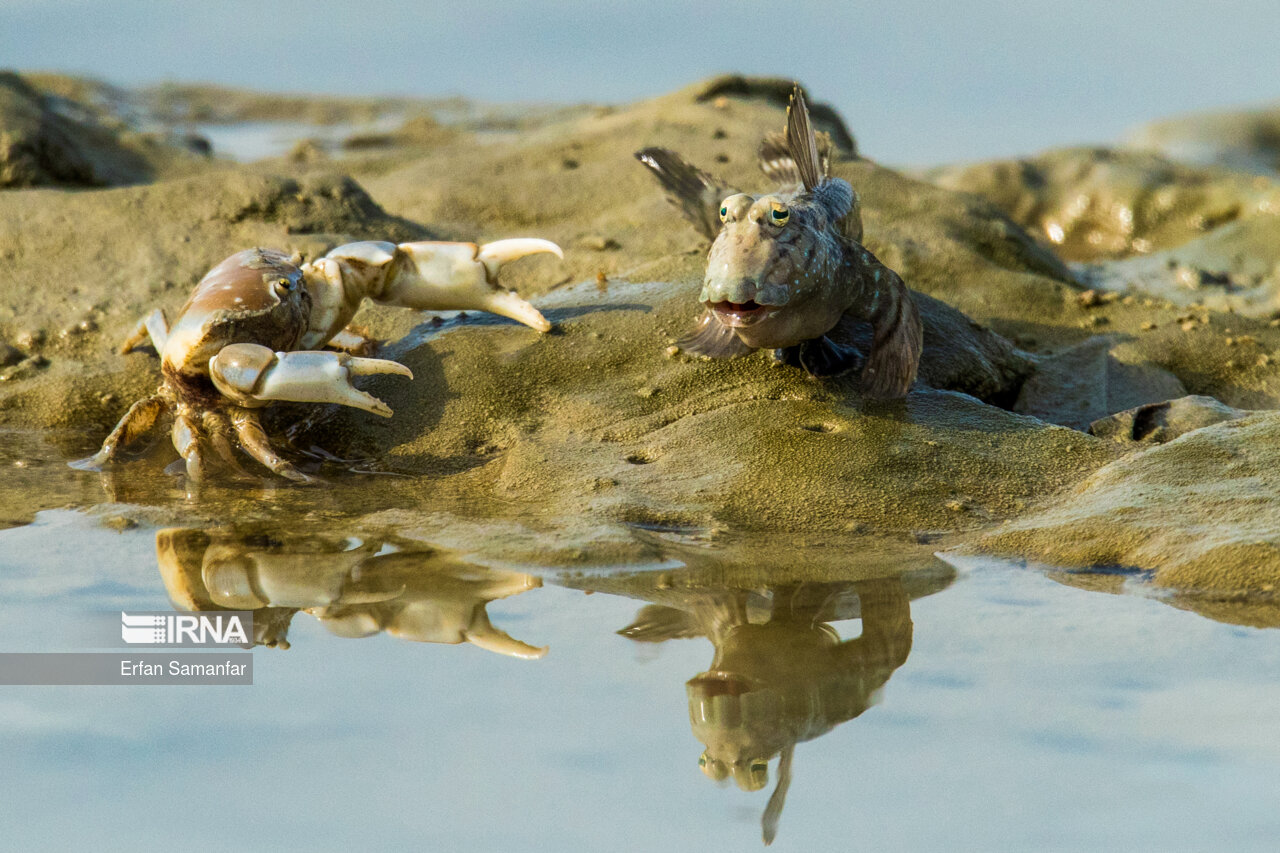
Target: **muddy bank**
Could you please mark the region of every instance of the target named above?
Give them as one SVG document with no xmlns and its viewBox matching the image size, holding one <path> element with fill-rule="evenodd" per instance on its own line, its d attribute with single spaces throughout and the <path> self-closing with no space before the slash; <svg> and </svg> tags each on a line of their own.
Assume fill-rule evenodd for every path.
<svg viewBox="0 0 1280 853">
<path fill-rule="evenodd" d="M 162 435 L 154 458 L 128 464 L 100 480 L 117 510 L 150 522 L 212 521 L 225 512 L 322 524 L 339 517 L 389 525 L 487 559 L 560 566 L 641 560 L 646 552 L 634 529 L 696 531 L 698 536 L 777 535 L 788 543 L 886 540 L 912 548 L 969 540 L 1003 521 L 1045 517 L 1062 491 L 1149 476 L 1130 446 L 1084 433 L 1090 423 L 1124 410 L 1190 394 L 1209 395 L 1232 407 L 1262 409 L 1280 403 L 1279 330 L 1267 323 L 1147 296 L 1094 293 L 1015 208 L 902 175 L 856 156 L 854 137 L 833 111 L 814 110 L 832 135 L 847 141 L 832 168 L 860 191 L 868 246 L 919 292 L 928 343 L 919 386 L 902 402 L 864 401 L 856 376 L 820 383 L 758 354 L 724 363 L 687 358 L 669 347 L 694 321 L 707 248 L 630 155 L 640 147 L 663 144 L 745 191 L 766 189 L 754 161 L 759 136 L 782 127 L 783 109 L 774 84 L 722 77 L 648 102 L 547 114 L 498 136 L 459 126 L 424 143 L 395 133 L 337 163 L 284 159 L 243 166 L 212 164 L 206 174 L 131 188 L 78 192 L 27 190 L 0 193 L 0 339 L 8 345 L 0 373 L 0 423 L 17 428 L 72 428 L 101 437 L 129 404 L 159 380 L 154 355 L 114 353 L 120 338 L 153 306 L 175 310 L 207 267 L 239 248 L 261 244 L 315 256 L 346 240 L 549 238 L 566 247 L 564 262 L 544 257 L 522 262 L 503 275 L 557 325 L 549 336 L 490 317 L 442 318 L 368 306 L 355 322 L 388 342 L 381 354 L 409 365 L 417 377 L 368 383 L 396 412 L 388 421 L 350 410 L 280 405 L 269 422 L 285 451 L 342 483 L 336 489 L 275 489 L 263 500 L 259 483 L 213 486 L 183 505 L 181 485 L 160 472 L 171 456 Z M 1090 555 L 1151 568 L 1164 558 L 1132 544 L 1145 533 L 1115 527 Z M 1209 209 L 1221 187 L 1173 174 L 1196 210 Z M 995 532 L 981 542 L 1046 555 L 1040 540 Z M 1105 180 L 1142 196 L 1146 181 L 1123 171 Z M 1217 504 L 1190 500 L 1177 511 L 1209 519 Z M 1211 516 L 1224 535 L 1244 522 L 1240 514 Z M 400 474 L 364 478 L 340 473 L 347 466 Z M 1188 569 L 1175 577 L 1197 584 L 1218 576 Z M 1208 551 L 1187 563 L 1209 567 L 1223 561 Z M 1180 241 L 1188 227 L 1175 223 L 1159 233 Z M 1258 580 L 1241 569 L 1228 578 L 1239 585 Z M 321 466 L 324 453 L 359 462 Z"/>
<path fill-rule="evenodd" d="M 936 168 L 926 172 L 924 177 L 946 188 L 974 193 L 988 199 L 1068 260 L 1080 262 L 1075 271 L 1082 282 L 1092 287 L 1155 299 L 1175 305 L 1268 318 L 1280 311 L 1280 255 L 1275 235 L 1280 227 L 1280 186 L 1273 178 L 1220 168 L 1185 165 L 1153 153 L 1099 148 L 1075 148 L 1047 152 L 1032 158 Z"/>
<path fill-rule="evenodd" d="M 1111 463 L 1051 502 L 1044 511 L 1008 523 L 979 538 L 980 546 L 998 553 L 1033 556 L 1051 565 L 1080 568 L 1103 567 L 1148 569 L 1156 586 L 1197 591 L 1202 595 L 1235 598 L 1246 592 L 1272 596 L 1280 580 L 1280 435 L 1280 414 L 1268 411 L 1194 430 L 1172 441 Z"/>
<path fill-rule="evenodd" d="M 1180 116 L 1156 121 L 1134 128 L 1124 135 L 1124 144 L 1135 149 L 1157 151 L 1172 159 L 1204 165 L 1218 165 L 1242 172 L 1272 175 L 1280 168 L 1280 109 L 1273 105 L 1254 109 L 1205 113 Z"/>
<path fill-rule="evenodd" d="M 93 187 L 135 184 L 192 173 L 204 169 L 207 151 L 197 139 L 175 134 L 141 132 L 116 116 L 78 101 L 47 95 L 23 77 L 9 71 L 0 71 L 0 189 L 43 186 Z"/>
</svg>

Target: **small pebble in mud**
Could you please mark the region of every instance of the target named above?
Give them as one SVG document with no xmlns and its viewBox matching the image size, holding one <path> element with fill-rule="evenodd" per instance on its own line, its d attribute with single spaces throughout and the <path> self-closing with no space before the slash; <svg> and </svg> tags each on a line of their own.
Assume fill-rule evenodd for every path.
<svg viewBox="0 0 1280 853">
<path fill-rule="evenodd" d="M 1149 331 L 1158 328 L 1157 324 L 1153 322 L 1149 321 L 1145 321 L 1140 325 L 1141 330 L 1145 331 Z"/>
<path fill-rule="evenodd" d="M 679 354 L 680 350 L 678 346 L 673 345 L 667 347 L 664 351 L 664 355 L 669 358 L 674 358 Z"/>
<path fill-rule="evenodd" d="M 722 164 L 730 162 L 729 156 L 725 154 L 717 154 L 715 157 L 715 161 Z"/>
<path fill-rule="evenodd" d="M 102 526 L 120 532 L 134 529 L 138 527 L 138 522 L 122 516 L 110 516 L 102 520 Z"/>
<path fill-rule="evenodd" d="M 597 251 L 604 251 L 615 250 L 621 248 L 620 244 L 614 238 L 601 235 L 586 235 L 578 240 L 578 245 L 582 248 Z"/>
<path fill-rule="evenodd" d="M 727 134 L 725 130 L 721 128 L 718 128 L 713 131 L 712 138 L 715 139 L 723 139 L 727 138 Z"/>
<path fill-rule="evenodd" d="M 650 386 L 644 386 L 636 391 L 636 395 L 644 399 L 648 399 L 653 397 L 657 393 L 656 389 Z"/>
<path fill-rule="evenodd" d="M 597 272 L 595 282 L 597 291 L 603 294 L 607 293 L 609 280 L 605 272 L 602 270 Z"/>
<path fill-rule="evenodd" d="M 722 95 L 717 97 L 713 100 L 713 106 L 717 109 L 726 109 L 729 105 L 729 99 L 725 96 Z"/>
<path fill-rule="evenodd" d="M 1126 306 L 1132 306 L 1137 302 L 1136 297 L 1130 295 L 1124 297 L 1121 301 L 1122 304 Z"/>
<path fill-rule="evenodd" d="M 1181 323 L 1181 329 L 1188 332 L 1196 330 L 1199 327 L 1195 320 L 1186 320 Z"/>
<path fill-rule="evenodd" d="M 1078 294 L 1077 299 L 1079 305 L 1084 308 L 1100 306 L 1104 303 L 1102 295 L 1097 290 L 1089 289 Z"/>
<path fill-rule="evenodd" d="M 1270 320 L 1268 325 L 1273 328 L 1280 327 L 1280 318 Z"/>
<path fill-rule="evenodd" d="M 1264 367 L 1268 365 L 1272 362 L 1272 357 L 1265 353 L 1258 356 L 1256 364 L 1260 367 Z"/>
<path fill-rule="evenodd" d="M 14 347 L 4 342 L 0 342 L 0 367 L 6 367 L 14 365 L 21 361 L 24 357 L 21 351 Z"/>
<path fill-rule="evenodd" d="M 579 161 L 573 158 L 566 158 L 562 160 L 562 165 L 564 169 L 569 170 L 577 169 L 580 165 Z"/>
<path fill-rule="evenodd" d="M 39 346 L 45 342 L 47 337 L 45 331 L 37 329 L 38 330 L 24 330 L 17 335 L 15 341 L 19 348 L 26 350 Z"/>
</svg>

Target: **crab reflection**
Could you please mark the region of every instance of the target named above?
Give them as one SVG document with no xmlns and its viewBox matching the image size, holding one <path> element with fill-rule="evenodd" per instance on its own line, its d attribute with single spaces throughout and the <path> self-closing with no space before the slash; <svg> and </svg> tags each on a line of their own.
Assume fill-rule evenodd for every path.
<svg viewBox="0 0 1280 853">
<path fill-rule="evenodd" d="M 638 642 L 658 642 L 681 637 L 706 636 L 716 649 L 709 669 L 686 682 L 692 733 L 706 746 L 698 761 L 705 775 L 718 782 L 731 778 L 742 790 L 755 791 L 767 786 L 769 760 L 780 755 L 777 784 L 761 819 L 765 843 L 773 842 L 790 781 L 795 744 L 818 737 L 865 712 L 877 699 L 879 691 L 910 653 L 913 629 L 907 591 L 898 577 L 852 582 L 787 584 L 754 591 L 703 592 L 678 608 L 652 604 L 641 609 L 632 624 L 618 632 Z M 829 622 L 861 617 L 862 635 L 843 641 Z"/>
<path fill-rule="evenodd" d="M 301 610 L 312 615 L 333 634 L 344 637 L 368 637 L 382 632 L 411 641 L 453 644 L 466 643 L 507 656 L 529 659 L 541 658 L 547 651 L 515 639 L 490 623 L 486 604 L 542 586 L 538 578 L 526 574 L 494 570 L 467 563 L 418 543 L 398 543 L 305 536 L 278 537 L 268 533 L 172 528 L 159 531 L 156 537 L 157 560 L 163 581 L 174 606 L 190 611 L 243 610 L 254 611 L 254 644 L 288 648 L 287 632 L 294 615 Z"/>
</svg>

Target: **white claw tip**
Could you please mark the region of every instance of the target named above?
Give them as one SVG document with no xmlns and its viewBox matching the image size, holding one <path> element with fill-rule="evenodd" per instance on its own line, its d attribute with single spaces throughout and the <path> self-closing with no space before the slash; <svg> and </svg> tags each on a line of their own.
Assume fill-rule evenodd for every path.
<svg viewBox="0 0 1280 853">
<path fill-rule="evenodd" d="M 397 362 L 385 359 L 376 359 L 357 357 L 349 357 L 345 364 L 349 374 L 355 376 L 386 374 L 400 375 L 412 379 L 413 375 L 412 371 L 406 366 Z"/>
<path fill-rule="evenodd" d="M 563 260 L 563 252 L 557 244 L 547 240 L 535 238 L 512 238 L 487 243 L 480 247 L 477 258 L 494 273 L 504 264 L 529 255 L 541 253 L 550 253 Z"/>
</svg>

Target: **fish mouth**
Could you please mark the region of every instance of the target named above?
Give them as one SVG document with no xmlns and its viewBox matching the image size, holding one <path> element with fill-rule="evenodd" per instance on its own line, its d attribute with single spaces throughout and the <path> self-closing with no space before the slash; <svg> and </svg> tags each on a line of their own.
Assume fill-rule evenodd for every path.
<svg viewBox="0 0 1280 853">
<path fill-rule="evenodd" d="M 741 303 L 722 301 L 707 304 L 721 322 L 728 326 L 735 327 L 745 327 L 763 319 L 768 315 L 769 307 L 752 300 Z"/>
<path fill-rule="evenodd" d="M 738 674 L 716 670 L 703 673 L 687 682 L 688 686 L 696 689 L 701 695 L 709 697 L 723 695 L 737 697 L 750 692 L 757 687 L 754 681 Z"/>
</svg>

